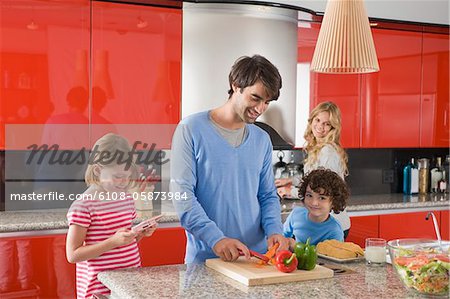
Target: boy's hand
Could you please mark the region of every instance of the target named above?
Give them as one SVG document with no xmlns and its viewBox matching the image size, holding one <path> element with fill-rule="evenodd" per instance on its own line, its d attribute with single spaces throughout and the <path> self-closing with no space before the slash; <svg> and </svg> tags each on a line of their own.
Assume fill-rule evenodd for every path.
<svg viewBox="0 0 450 299">
<path fill-rule="evenodd" d="M 121 228 L 112 236 L 110 238 L 111 242 L 114 244 L 114 248 L 117 247 L 127 245 L 135 241 L 137 234 L 132 231 L 125 228 Z"/>
</svg>

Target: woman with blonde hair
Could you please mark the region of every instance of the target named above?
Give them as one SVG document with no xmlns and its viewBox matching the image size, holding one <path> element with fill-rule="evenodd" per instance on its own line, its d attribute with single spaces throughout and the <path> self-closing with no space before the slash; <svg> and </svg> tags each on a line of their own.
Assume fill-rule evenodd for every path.
<svg viewBox="0 0 450 299">
<path fill-rule="evenodd" d="M 304 136 L 306 142 L 303 148 L 306 154 L 304 162 L 304 170 L 305 174 L 313 170 L 320 168 L 330 169 L 335 172 L 343 179 L 348 175 L 348 170 L 347 166 L 348 160 L 348 156 L 340 144 L 341 124 L 341 116 L 340 109 L 332 101 L 319 103 L 311 112 L 308 120 L 308 124 Z M 332 213 L 331 215 L 336 218 L 341 225 L 344 232 L 344 236 L 347 237 L 350 227 L 350 219 L 345 209 L 344 211 L 337 214 Z M 277 187 L 289 186 L 290 183 L 298 186 L 298 182 L 293 182 L 281 179 L 275 182 Z M 280 188 L 278 193 L 282 196 L 285 196 L 286 192 L 284 188 Z"/>
</svg>

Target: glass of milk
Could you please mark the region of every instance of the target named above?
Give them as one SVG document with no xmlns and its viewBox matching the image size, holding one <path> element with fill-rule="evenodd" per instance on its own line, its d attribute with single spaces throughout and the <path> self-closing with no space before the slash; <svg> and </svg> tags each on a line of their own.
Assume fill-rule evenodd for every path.
<svg viewBox="0 0 450 299">
<path fill-rule="evenodd" d="M 385 239 L 377 238 L 367 238 L 365 241 L 365 253 L 366 265 L 370 265 L 381 266 L 385 264 L 386 262 L 386 241 Z"/>
</svg>

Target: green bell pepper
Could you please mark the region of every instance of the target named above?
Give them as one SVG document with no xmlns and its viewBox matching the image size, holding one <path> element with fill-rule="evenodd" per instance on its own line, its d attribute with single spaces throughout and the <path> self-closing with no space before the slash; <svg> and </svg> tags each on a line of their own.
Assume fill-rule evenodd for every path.
<svg viewBox="0 0 450 299">
<path fill-rule="evenodd" d="M 309 237 L 306 242 L 306 243 L 297 242 L 294 248 L 294 252 L 298 260 L 297 269 L 304 270 L 310 270 L 314 269 L 316 265 L 317 257 L 316 246 L 314 245 L 309 245 L 310 239 Z"/>
</svg>

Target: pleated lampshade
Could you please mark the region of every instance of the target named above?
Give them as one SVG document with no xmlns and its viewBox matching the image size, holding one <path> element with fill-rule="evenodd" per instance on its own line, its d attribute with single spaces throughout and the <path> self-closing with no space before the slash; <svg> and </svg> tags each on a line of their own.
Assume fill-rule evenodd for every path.
<svg viewBox="0 0 450 299">
<path fill-rule="evenodd" d="M 365 9 L 363 0 L 328 0 L 326 8 L 310 68 L 312 72 L 341 74 L 362 73 L 369 73 L 379 71 L 379 66 L 367 14 Z"/>
</svg>

